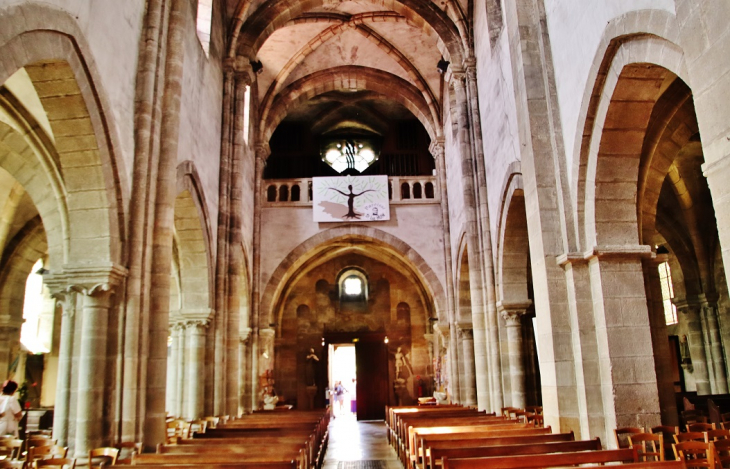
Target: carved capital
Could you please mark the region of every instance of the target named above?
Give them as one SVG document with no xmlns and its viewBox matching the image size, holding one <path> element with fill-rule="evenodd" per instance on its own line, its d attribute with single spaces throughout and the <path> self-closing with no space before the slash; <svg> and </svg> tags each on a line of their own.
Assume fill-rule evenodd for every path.
<svg viewBox="0 0 730 469">
<path fill-rule="evenodd" d="M 239 339 L 242 344 L 246 344 L 249 340 L 251 336 L 252 329 L 247 327 L 241 329 Z"/>
<path fill-rule="evenodd" d="M 271 150 L 268 143 L 258 143 L 255 148 L 256 161 L 263 165 L 271 153 Z"/>
<path fill-rule="evenodd" d="M 99 266 L 74 266 L 66 265 L 59 271 L 50 271 L 44 274 L 44 282 L 52 293 L 56 295 L 72 292 L 77 292 L 90 297 L 108 295 L 114 292 L 115 288 L 122 284 L 127 275 L 127 269 L 114 264 Z"/>
<path fill-rule="evenodd" d="M 521 326 L 521 317 L 525 315 L 527 311 L 532 304 L 532 300 L 524 300 L 526 301 L 512 302 L 501 301 L 497 302 L 497 310 L 505 321 L 508 327 Z"/>
<path fill-rule="evenodd" d="M 444 139 L 434 139 L 431 143 L 429 147 L 429 151 L 434 159 L 443 159 L 445 154 Z"/>
<path fill-rule="evenodd" d="M 184 321 L 185 327 L 188 330 L 200 332 L 203 328 L 204 329 L 208 327 L 210 321 L 207 319 L 188 319 Z"/>
<path fill-rule="evenodd" d="M 464 340 L 473 340 L 473 325 L 470 323 L 457 323 L 459 337 Z"/>
</svg>

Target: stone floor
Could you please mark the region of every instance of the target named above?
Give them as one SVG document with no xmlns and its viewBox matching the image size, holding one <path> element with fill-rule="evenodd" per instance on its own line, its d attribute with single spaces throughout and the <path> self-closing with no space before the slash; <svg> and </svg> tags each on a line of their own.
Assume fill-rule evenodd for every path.
<svg viewBox="0 0 730 469">
<path fill-rule="evenodd" d="M 384 421 L 376 421 L 358 422 L 352 413 L 332 419 L 329 429 L 329 444 L 325 456 L 323 469 L 350 469 L 361 468 L 404 469 L 398 458 L 394 450 L 388 445 L 386 437 L 386 427 Z M 348 462 L 360 462 L 360 464 L 348 464 Z"/>
</svg>

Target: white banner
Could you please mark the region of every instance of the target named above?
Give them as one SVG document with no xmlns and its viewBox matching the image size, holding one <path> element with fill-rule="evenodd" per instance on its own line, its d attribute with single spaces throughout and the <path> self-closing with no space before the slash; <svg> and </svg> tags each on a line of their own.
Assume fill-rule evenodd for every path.
<svg viewBox="0 0 730 469">
<path fill-rule="evenodd" d="M 313 218 L 315 222 L 371 221 L 382 221 L 390 219 L 388 189 L 388 176 L 345 176 L 343 177 L 313 177 Z"/>
</svg>

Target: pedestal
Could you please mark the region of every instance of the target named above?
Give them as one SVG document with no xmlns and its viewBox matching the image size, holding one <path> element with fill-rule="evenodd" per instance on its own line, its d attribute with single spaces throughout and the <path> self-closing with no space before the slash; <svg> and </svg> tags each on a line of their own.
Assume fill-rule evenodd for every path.
<svg viewBox="0 0 730 469">
<path fill-rule="evenodd" d="M 315 408 L 314 407 L 314 399 L 316 395 L 318 390 L 318 386 L 314 385 L 310 386 L 306 386 L 306 390 L 308 398 L 309 408 L 310 410 Z"/>
<path fill-rule="evenodd" d="M 397 404 L 399 406 L 405 405 L 403 402 L 405 397 L 408 393 L 406 384 L 406 380 L 402 378 L 395 379 L 394 388 Z"/>
</svg>

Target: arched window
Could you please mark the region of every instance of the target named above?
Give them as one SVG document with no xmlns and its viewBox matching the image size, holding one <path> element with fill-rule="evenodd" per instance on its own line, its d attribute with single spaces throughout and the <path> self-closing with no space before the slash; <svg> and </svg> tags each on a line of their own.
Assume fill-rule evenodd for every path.
<svg viewBox="0 0 730 469">
<path fill-rule="evenodd" d="M 280 202 L 284 202 L 288 201 L 289 195 L 289 190 L 288 186 L 284 185 L 282 185 L 279 189 L 279 200 Z"/>
<path fill-rule="evenodd" d="M 417 183 L 414 184 L 413 189 L 413 195 L 414 199 L 421 199 L 422 197 L 422 188 L 421 184 L 417 182 Z"/>
<path fill-rule="evenodd" d="M 366 274 L 358 268 L 349 268 L 342 271 L 338 277 L 339 297 L 341 303 L 360 303 L 364 305 L 367 301 L 368 297 L 368 280 Z"/>
<path fill-rule="evenodd" d="M 24 322 L 21 328 L 21 343 L 31 354 L 50 353 L 52 343 L 55 303 L 51 297 L 48 289 L 43 282 L 44 262 L 40 258 L 34 265 L 26 281 L 23 311 Z"/>
<path fill-rule="evenodd" d="M 300 201 L 300 189 L 299 185 L 296 185 L 296 184 L 292 186 L 291 191 L 291 200 L 292 202 L 296 202 Z"/>
<path fill-rule="evenodd" d="M 213 0 L 198 0 L 197 23 L 197 34 L 202 47 L 207 57 L 209 54 L 212 18 L 212 12 Z"/>
<path fill-rule="evenodd" d="M 678 321 L 676 306 L 671 302 L 674 297 L 673 287 L 672 283 L 671 270 L 668 262 L 664 262 L 658 265 L 664 308 L 666 325 L 677 324 Z"/>
</svg>

